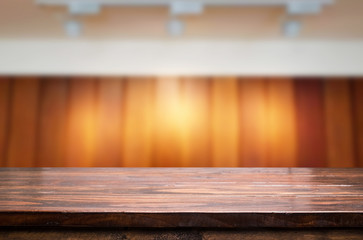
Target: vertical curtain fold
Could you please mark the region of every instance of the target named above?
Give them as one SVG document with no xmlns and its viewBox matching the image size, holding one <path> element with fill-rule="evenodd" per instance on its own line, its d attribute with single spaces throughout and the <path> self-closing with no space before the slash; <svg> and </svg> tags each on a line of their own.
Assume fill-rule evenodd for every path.
<svg viewBox="0 0 363 240">
<path fill-rule="evenodd" d="M 2 76 L 0 80 L 0 166 L 5 167 L 199 167 L 363 167 L 363 78 L 329 78 L 257 77 L 219 76 L 181 77 L 175 76 L 161 77 L 24 77 Z"/>
</svg>

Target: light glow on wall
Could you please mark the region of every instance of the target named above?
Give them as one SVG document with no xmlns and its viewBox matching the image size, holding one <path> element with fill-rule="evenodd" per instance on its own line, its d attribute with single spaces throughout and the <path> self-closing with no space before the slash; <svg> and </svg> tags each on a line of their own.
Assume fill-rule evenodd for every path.
<svg viewBox="0 0 363 240">
<path fill-rule="evenodd" d="M 298 166 L 325 167 L 352 167 L 361 165 L 362 128 L 362 106 L 363 86 L 361 80 L 332 79 L 324 81 L 320 79 L 307 79 L 247 77 L 113 77 L 31 78 L 19 77 L 14 79 L 2 78 L 0 86 L 1 95 L 0 102 L 0 162 L 2 166 L 40 166 L 115 167 L 119 166 L 132 167 L 288 167 Z"/>
</svg>

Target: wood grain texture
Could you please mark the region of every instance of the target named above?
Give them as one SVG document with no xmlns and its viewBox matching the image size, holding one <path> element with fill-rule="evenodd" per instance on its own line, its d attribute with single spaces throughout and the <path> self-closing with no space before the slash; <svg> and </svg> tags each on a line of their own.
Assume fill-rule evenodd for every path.
<svg viewBox="0 0 363 240">
<path fill-rule="evenodd" d="M 59 226 L 98 227 L 217 227 L 221 228 L 256 227 L 363 227 L 363 169 L 275 168 L 124 168 L 94 168 L 90 169 L 74 168 L 1 168 L 0 175 L 0 226 Z"/>
<path fill-rule="evenodd" d="M 15 166 L 24 167 L 30 167 L 35 166 L 35 162 L 37 145 L 38 128 L 39 124 L 38 120 L 39 114 L 39 96 L 40 80 L 35 77 L 23 77 L 25 78 L 16 79 L 14 83 L 13 92 L 11 97 L 12 105 L 9 129 L 9 134 L 7 154 L 7 166 L 11 167 Z"/>
<path fill-rule="evenodd" d="M 355 164 L 353 137 L 353 127 L 351 103 L 351 98 L 349 82 L 345 79 L 330 79 L 324 83 L 325 95 L 325 108 L 326 130 L 327 157 L 328 165 L 332 167 L 353 167 Z"/>
<path fill-rule="evenodd" d="M 90 239 L 111 240 L 115 239 L 130 240 L 135 240 L 139 239 L 146 240 L 218 240 L 222 239 L 237 240 L 277 240 L 284 239 L 307 240 L 344 240 L 348 239 L 353 240 L 362 240 L 363 230 L 359 229 L 312 229 L 308 230 L 296 229 L 260 229 L 256 230 L 248 229 L 165 229 L 80 229 L 36 229 L 38 228 L 4 229 L 0 229 L 0 239 L 34 240 L 43 239 L 65 239 L 69 240 L 78 239 Z"/>
<path fill-rule="evenodd" d="M 325 125 L 324 102 L 324 93 L 323 82 L 319 79 L 304 79 L 300 78 L 295 81 L 295 93 L 297 137 L 297 141 L 298 147 L 297 151 L 298 167 L 319 167 L 328 166 L 326 160 L 326 136 Z"/>
</svg>

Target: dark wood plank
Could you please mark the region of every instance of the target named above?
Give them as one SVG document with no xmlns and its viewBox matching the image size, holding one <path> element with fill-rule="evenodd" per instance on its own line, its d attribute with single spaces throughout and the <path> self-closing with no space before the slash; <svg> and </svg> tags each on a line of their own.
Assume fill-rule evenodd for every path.
<svg viewBox="0 0 363 240">
<path fill-rule="evenodd" d="M 363 169 L 353 169 L 261 168 L 96 168 L 89 169 L 74 168 L 2 168 L 0 172 L 0 226 L 71 226 L 94 227 L 224 227 L 228 228 L 245 227 L 363 227 Z"/>
<path fill-rule="evenodd" d="M 80 228 L 58 229 L 39 229 L 35 228 L 15 229 L 0 229 L 0 239 L 15 239 L 19 240 L 40 239 L 91 239 L 110 240 L 114 239 L 133 240 L 131 239 L 154 240 L 215 240 L 225 239 L 234 240 L 279 240 L 283 239 L 306 240 L 344 240 L 348 239 L 353 240 L 362 240 L 363 229 L 308 229 L 310 230 L 294 229 L 285 230 L 279 229 L 260 229 L 256 230 L 236 229 L 175 229 L 92 229 L 94 230 Z"/>
</svg>

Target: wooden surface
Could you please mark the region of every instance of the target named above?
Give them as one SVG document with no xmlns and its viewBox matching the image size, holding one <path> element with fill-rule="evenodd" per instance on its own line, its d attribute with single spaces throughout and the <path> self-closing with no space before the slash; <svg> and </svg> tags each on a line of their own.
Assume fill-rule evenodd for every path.
<svg viewBox="0 0 363 240">
<path fill-rule="evenodd" d="M 18 229 L 0 229 L 0 239 L 6 239 L 27 240 L 32 239 L 36 240 L 43 239 L 67 239 L 71 240 L 78 239 L 89 239 L 112 240 L 116 239 L 129 240 L 205 240 L 219 240 L 223 239 L 234 240 L 278 240 L 282 239 L 309 240 L 361 240 L 363 235 L 363 229 L 310 229 L 306 230 L 298 229 L 256 229 L 252 230 L 240 229 L 165 229 L 73 229 L 75 228 L 62 229 L 56 228 L 52 229 L 36 229 L 32 228 Z"/>
<path fill-rule="evenodd" d="M 320 227 L 363 227 L 363 169 L 253 168 L 86 168 L 1 168 L 0 173 L 0 226 L 33 226 L 112 227 L 203 227 L 234 228 L 263 227 L 289 228 Z"/>
</svg>

